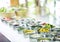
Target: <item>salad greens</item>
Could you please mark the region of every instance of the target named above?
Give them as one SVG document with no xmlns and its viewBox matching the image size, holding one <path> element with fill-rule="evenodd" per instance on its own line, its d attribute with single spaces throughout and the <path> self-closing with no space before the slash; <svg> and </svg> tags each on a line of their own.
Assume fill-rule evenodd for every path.
<svg viewBox="0 0 60 42">
<path fill-rule="evenodd" d="M 3 7 L 1 8 L 0 9 L 0 13 L 5 12 L 8 10 L 4 7 Z"/>
<path fill-rule="evenodd" d="M 53 28 L 56 27 L 50 24 L 45 24 L 44 28 Z"/>
</svg>

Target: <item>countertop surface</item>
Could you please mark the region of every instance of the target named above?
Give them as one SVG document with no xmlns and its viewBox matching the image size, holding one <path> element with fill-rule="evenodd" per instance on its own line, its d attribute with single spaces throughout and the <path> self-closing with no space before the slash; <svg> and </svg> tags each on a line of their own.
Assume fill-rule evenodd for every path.
<svg viewBox="0 0 60 42">
<path fill-rule="evenodd" d="M 1 32 L 0 34 L 0 42 L 12 42 L 6 38 Z"/>
</svg>

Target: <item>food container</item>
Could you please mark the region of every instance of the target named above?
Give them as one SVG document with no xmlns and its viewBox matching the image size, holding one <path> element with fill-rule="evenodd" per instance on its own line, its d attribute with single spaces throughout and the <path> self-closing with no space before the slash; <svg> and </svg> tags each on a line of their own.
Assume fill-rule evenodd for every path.
<svg viewBox="0 0 60 42">
<path fill-rule="evenodd" d="M 20 18 L 24 18 L 27 17 L 27 9 L 26 9 L 22 8 L 24 9 L 18 10 L 15 12 L 16 16 L 16 19 Z"/>
<path fill-rule="evenodd" d="M 3 13 L 0 15 L 4 18 L 7 17 L 8 18 L 12 18 L 14 15 L 14 13 L 13 13 L 7 12 L 9 13 Z"/>
<path fill-rule="evenodd" d="M 27 38 L 32 34 L 36 32 L 34 30 L 24 29 L 23 31 L 25 39 L 26 38 Z"/>
<path fill-rule="evenodd" d="M 31 34 L 30 37 L 30 42 L 38 42 L 38 38 L 40 37 L 40 34 Z"/>
</svg>

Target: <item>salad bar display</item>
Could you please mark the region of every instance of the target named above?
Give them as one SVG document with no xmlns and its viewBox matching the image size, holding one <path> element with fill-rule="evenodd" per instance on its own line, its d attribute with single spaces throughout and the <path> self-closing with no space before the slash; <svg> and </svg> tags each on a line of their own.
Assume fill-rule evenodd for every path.
<svg viewBox="0 0 60 42">
<path fill-rule="evenodd" d="M 59 7 L 59 3 L 60 4 L 58 0 L 9 0 L 11 1 L 7 0 L 9 1 L 5 0 L 7 1 L 5 2 L 1 0 L 0 3 L 1 3 L 0 8 L 0 21 L 1 19 L 0 23 L 1 27 L 0 25 L 0 32 L 6 36 L 11 42 L 60 42 L 60 24 L 59 21 L 60 23 L 59 17 L 60 19 L 59 10 L 60 12 L 58 5 Z"/>
<path fill-rule="evenodd" d="M 24 36 L 24 38 L 29 38 L 30 40 L 30 42 L 47 42 L 60 41 L 60 28 L 58 28 L 55 26 L 51 24 L 44 22 L 40 20 L 38 20 L 34 18 L 23 17 L 26 15 L 23 14 L 27 14 L 26 11 L 28 10 L 24 9 L 16 9 L 8 10 L 10 11 L 6 13 L 6 9 L 4 8 L 2 8 L 0 12 L 1 18 L 0 18 L 2 22 L 8 25 L 18 32 L 19 34 L 23 34 Z M 22 17 L 20 17 L 21 15 Z M 24 11 L 23 12 L 23 10 L 24 10 Z M 11 13 L 10 14 L 10 12 L 11 12 Z"/>
<path fill-rule="evenodd" d="M 33 18 L 22 18 L 18 20 L 17 20 L 14 18 L 8 18 L 4 17 L 6 18 L 1 18 L 1 21 L 6 24 L 13 28 L 13 29 L 17 30 L 19 34 L 23 34 L 25 38 L 29 38 L 30 40 L 30 42 L 42 42 L 40 41 L 45 42 L 47 39 L 49 42 L 58 41 L 60 40 L 60 35 L 59 31 L 60 33 L 60 28 L 56 28 L 55 26 L 48 23 L 42 22 L 37 20 Z"/>
</svg>

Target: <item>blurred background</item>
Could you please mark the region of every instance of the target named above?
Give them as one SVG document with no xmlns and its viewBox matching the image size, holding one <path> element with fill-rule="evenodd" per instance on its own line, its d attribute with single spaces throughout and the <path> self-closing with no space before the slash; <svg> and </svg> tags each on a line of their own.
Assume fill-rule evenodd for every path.
<svg viewBox="0 0 60 42">
<path fill-rule="evenodd" d="M 60 20 L 59 17 L 60 19 L 60 7 L 59 3 L 60 5 L 60 0 L 0 0 L 0 13 L 5 13 L 3 12 L 7 13 L 11 12 L 10 13 L 15 11 L 20 12 L 18 11 L 23 11 L 25 8 L 25 12 L 26 14 L 24 14 L 24 16 L 20 14 L 21 17 L 25 17 L 34 18 L 39 20 L 40 19 L 43 21 L 47 22 L 51 24 L 53 24 L 59 26 L 60 26 L 60 22 L 59 24 Z M 2 9 L 1 10 L 1 8 L 2 8 Z M 18 10 L 19 9 L 21 10 Z M 3 10 L 3 11 L 2 12 L 2 10 Z M 28 13 L 26 13 L 26 12 L 27 12 Z M 27 15 L 28 16 L 26 16 L 26 15 Z"/>
</svg>

